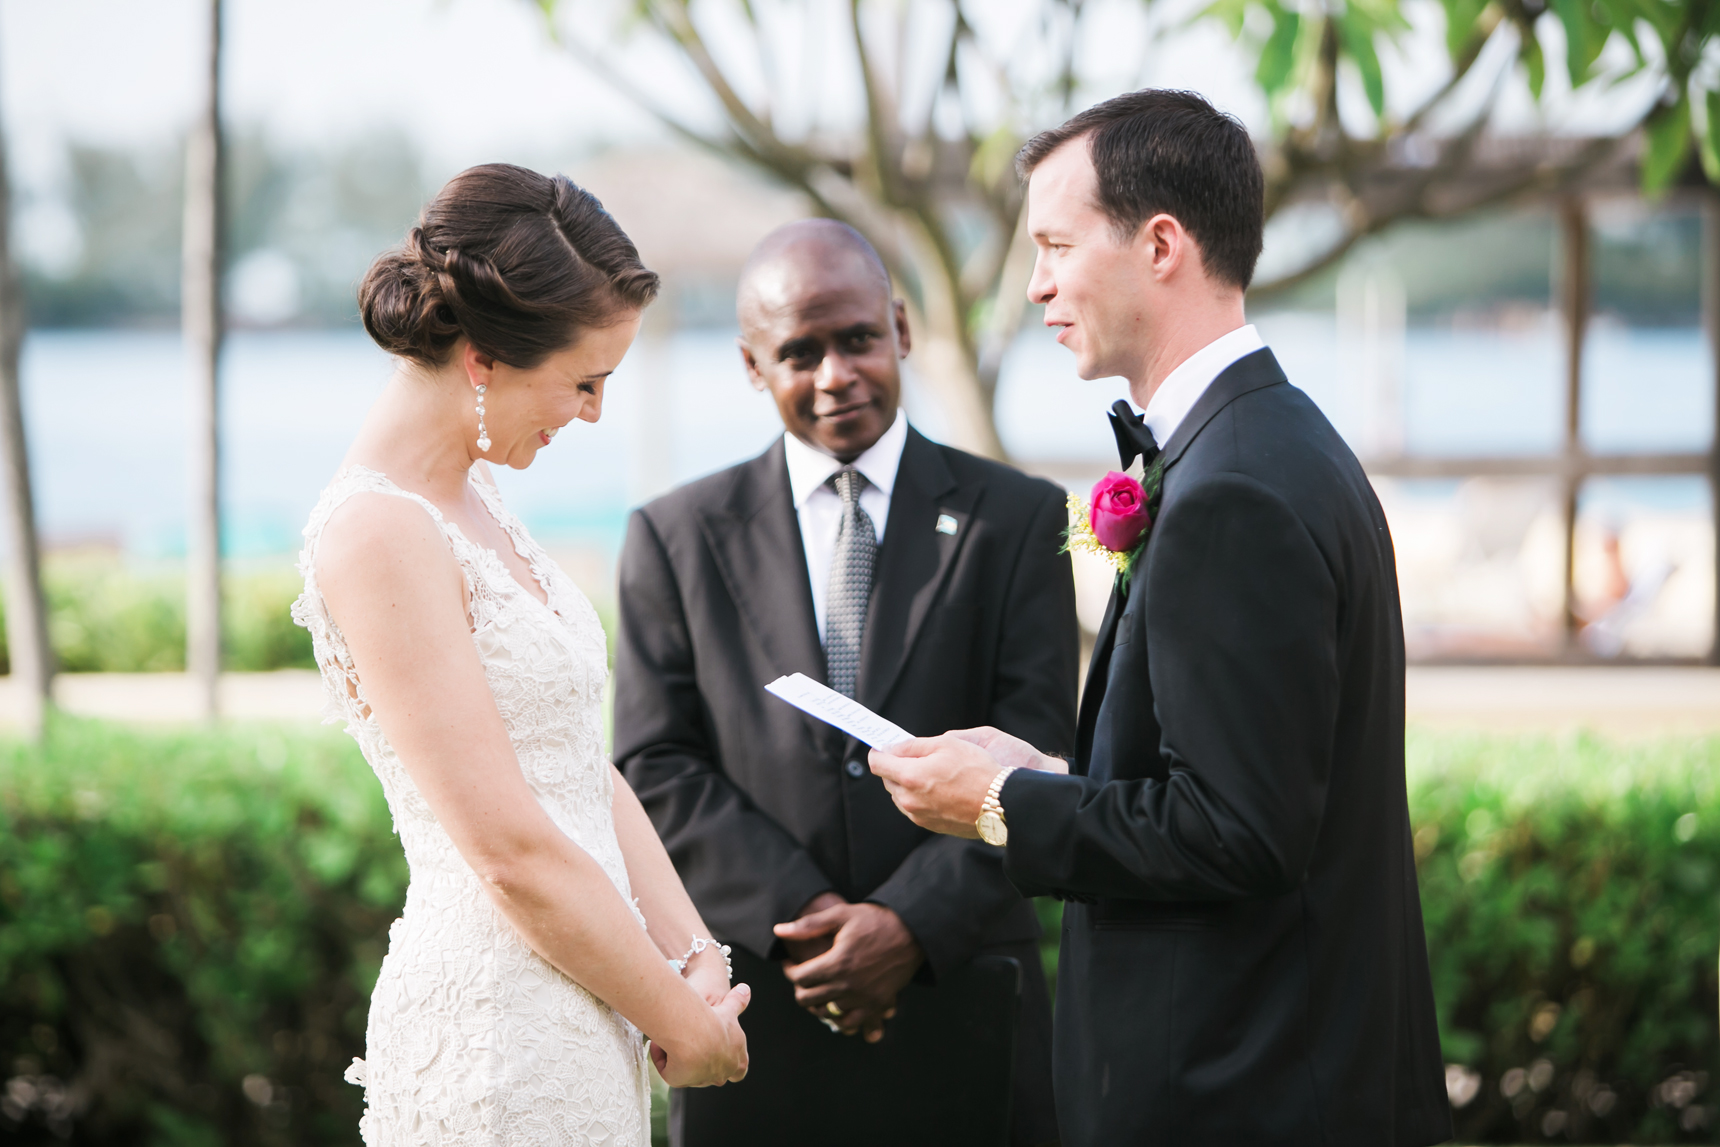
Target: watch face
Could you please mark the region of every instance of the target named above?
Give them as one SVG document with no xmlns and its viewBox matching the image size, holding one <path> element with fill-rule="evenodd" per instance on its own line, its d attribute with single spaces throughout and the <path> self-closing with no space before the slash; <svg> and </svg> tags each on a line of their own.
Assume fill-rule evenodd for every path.
<svg viewBox="0 0 1720 1147">
<path fill-rule="evenodd" d="M 1001 847 L 1007 843 L 1007 827 L 1001 816 L 992 811 L 985 811 L 975 824 L 982 840 L 989 844 Z"/>
</svg>

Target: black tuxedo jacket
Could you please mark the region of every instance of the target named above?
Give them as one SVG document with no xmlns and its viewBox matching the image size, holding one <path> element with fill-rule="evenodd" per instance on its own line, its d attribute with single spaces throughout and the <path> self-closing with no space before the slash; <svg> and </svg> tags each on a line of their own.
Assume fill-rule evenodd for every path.
<svg viewBox="0 0 1720 1147">
<path fill-rule="evenodd" d="M 1404 653 L 1393 549 L 1385 518 L 1359 463 L 1315 406 L 1286 381 L 1270 351 L 1259 350 L 1221 373 L 1165 445 L 1163 501 L 1126 595 L 1114 594 L 1089 669 L 1073 776 L 1017 771 L 1000 793 L 1009 829 L 1006 869 L 1022 892 L 1066 898 L 1056 1017 L 1057 1106 L 1065 1144 L 1260 1145 L 1264 1144 L 1425 1145 L 1451 1135 L 1413 859 L 1404 777 Z"/>
<path fill-rule="evenodd" d="M 717 937 L 743 948 L 756 992 L 790 992 L 780 970 L 757 962 L 784 955 L 771 930 L 824 890 L 889 906 L 900 916 L 927 954 L 922 978 L 935 984 L 966 965 L 985 946 L 1016 944 L 1030 982 L 1026 1004 L 1045 1010 L 1043 975 L 1031 946 L 1039 931 L 1034 912 L 1005 876 L 999 849 L 926 832 L 902 816 L 866 763 L 867 748 L 763 691 L 764 683 L 791 672 L 826 679 L 801 537 L 780 440 L 761 456 L 665 495 L 633 514 L 622 555 L 614 756 L 638 794 L 697 906 Z M 910 428 L 892 495 L 863 639 L 856 698 L 915 735 L 992 723 L 1051 753 L 1074 750 L 1078 640 L 1069 560 L 1058 552 L 1066 517 L 1064 492 L 1051 484 L 930 441 Z M 758 1081 L 685 1096 L 685 1103 L 732 1103 L 762 1091 L 776 1057 L 862 1056 L 867 1045 L 831 1036 L 803 1011 L 756 998 L 746 1018 Z M 826 1072 L 829 1085 L 881 1110 L 870 1087 L 900 1087 L 904 1080 L 870 1079 L 846 1060 Z M 1050 1088 L 1040 1079 L 1042 1135 L 1051 1138 Z M 826 1134 L 834 1131 L 828 1097 L 810 1096 Z M 1049 1015 L 1038 1026 L 1042 1064 L 1049 1059 Z M 1032 1016 L 1023 1016 L 1023 1039 L 1034 1039 Z M 763 1144 L 757 1124 L 744 1141 Z"/>
</svg>

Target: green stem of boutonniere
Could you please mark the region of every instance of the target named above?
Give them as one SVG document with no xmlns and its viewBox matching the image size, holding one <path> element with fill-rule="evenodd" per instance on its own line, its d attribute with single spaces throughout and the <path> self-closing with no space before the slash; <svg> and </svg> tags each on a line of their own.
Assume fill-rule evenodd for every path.
<svg viewBox="0 0 1720 1147">
<path fill-rule="evenodd" d="M 1149 517 L 1149 524 L 1142 533 L 1135 547 L 1125 555 L 1119 566 L 1117 580 L 1117 593 L 1127 596 L 1130 581 L 1136 565 L 1144 551 L 1151 533 L 1156 523 L 1162 496 L 1164 457 L 1162 451 L 1145 470 L 1141 481 Z"/>
</svg>

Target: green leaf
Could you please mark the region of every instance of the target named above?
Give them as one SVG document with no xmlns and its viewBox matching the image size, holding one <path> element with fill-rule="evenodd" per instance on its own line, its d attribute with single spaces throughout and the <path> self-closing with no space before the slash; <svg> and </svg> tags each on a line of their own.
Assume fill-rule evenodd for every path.
<svg viewBox="0 0 1720 1147">
<path fill-rule="evenodd" d="M 1611 28 L 1596 21 L 1594 9 L 1586 0 L 1553 0 L 1552 7 L 1565 31 L 1567 42 L 1566 61 L 1572 87 L 1579 87 L 1589 79 L 1593 64 L 1604 47 Z"/>
<path fill-rule="evenodd" d="M 1448 52 L 1454 58 L 1460 55 L 1468 46 L 1475 33 L 1475 26 L 1490 0 L 1442 0 L 1446 18 L 1446 40 Z"/>
<path fill-rule="evenodd" d="M 1191 23 L 1206 19 L 1215 19 L 1221 21 L 1230 32 L 1233 38 L 1241 35 L 1248 10 L 1253 6 L 1252 0 L 1217 0 L 1194 16 Z"/>
<path fill-rule="evenodd" d="M 1711 183 L 1720 183 L 1720 92 L 1708 91 L 1703 94 L 1706 117 L 1706 130 L 1700 139 L 1700 157 L 1705 174 Z"/>
<path fill-rule="evenodd" d="M 1269 97 L 1274 96 L 1282 89 L 1292 74 L 1295 57 L 1295 48 L 1301 20 L 1299 14 L 1273 3 L 1270 8 L 1274 23 L 1272 32 L 1262 50 L 1255 74 L 1256 82 Z"/>
<path fill-rule="evenodd" d="M 1357 65 L 1368 101 L 1376 116 L 1382 116 L 1384 112 L 1383 74 L 1373 39 L 1375 24 L 1351 8 L 1338 18 L 1340 37 L 1345 52 Z"/>
<path fill-rule="evenodd" d="M 1690 111 L 1689 101 L 1682 92 L 1676 104 L 1658 109 L 1650 118 L 1646 126 L 1647 150 L 1642 167 L 1642 182 L 1645 193 L 1652 196 L 1664 191 L 1681 173 L 1687 160 L 1691 144 Z"/>
<path fill-rule="evenodd" d="M 1539 102 L 1545 82 L 1545 57 L 1538 40 L 1532 37 L 1524 37 L 1520 52 L 1527 75 L 1527 81 L 1533 98 Z"/>
</svg>

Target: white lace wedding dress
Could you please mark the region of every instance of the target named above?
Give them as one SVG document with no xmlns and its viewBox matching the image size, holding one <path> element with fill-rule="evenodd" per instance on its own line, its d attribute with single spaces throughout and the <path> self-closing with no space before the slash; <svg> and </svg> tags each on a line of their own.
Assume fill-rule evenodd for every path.
<svg viewBox="0 0 1720 1147">
<path fill-rule="evenodd" d="M 473 640 L 525 777 L 554 823 L 598 862 L 627 901 L 632 893 L 612 822 L 612 774 L 604 753 L 602 705 L 607 676 L 606 639 L 594 609 L 482 480 L 471 483 L 547 595 L 547 606 L 518 584 L 495 552 L 473 544 L 426 499 L 402 490 L 381 473 L 351 466 L 327 488 L 308 522 L 300 565 L 306 588 L 292 609 L 294 620 L 309 629 L 329 699 L 328 720 L 343 719 L 384 789 L 411 871 L 404 912 L 390 929 L 390 946 L 370 1003 L 366 1060 L 355 1061 L 347 1079 L 364 1085 L 367 1107 L 360 1130 L 368 1147 L 530 1147 L 582 1144 L 642 1147 L 648 1142 L 649 1091 L 642 1037 L 626 1020 L 533 952 L 495 906 L 438 822 L 374 720 L 348 650 L 321 597 L 313 564 L 319 538 L 332 513 L 355 493 L 379 493 L 415 500 L 438 523 L 466 580 Z"/>
</svg>

